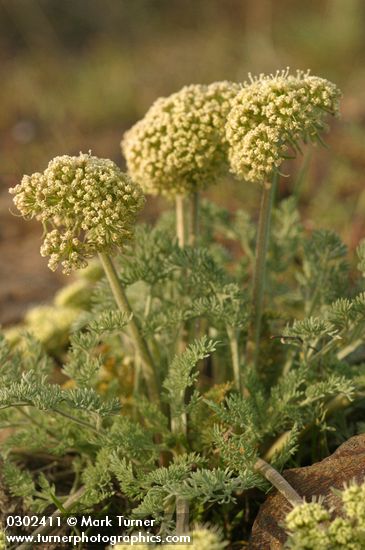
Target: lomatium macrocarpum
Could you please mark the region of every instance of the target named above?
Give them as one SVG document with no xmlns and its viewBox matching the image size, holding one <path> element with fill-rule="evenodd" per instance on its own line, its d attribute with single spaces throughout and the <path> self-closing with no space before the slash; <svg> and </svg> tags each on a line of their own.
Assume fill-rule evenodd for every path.
<svg viewBox="0 0 365 550">
<path fill-rule="evenodd" d="M 85 267 L 88 259 L 100 252 L 111 253 L 117 249 L 121 249 L 126 242 L 132 238 L 137 215 L 143 206 L 145 201 L 142 189 L 111 160 L 103 159 L 87 154 L 80 153 L 79 156 L 59 156 L 50 161 L 44 172 L 24 176 L 21 183 L 10 189 L 10 193 L 14 195 L 14 204 L 25 218 L 35 218 L 43 223 L 45 236 L 41 251 L 41 256 L 49 256 L 49 268 L 55 271 L 60 264 L 64 273 L 69 274 L 73 270 Z"/>
<path fill-rule="evenodd" d="M 131 177 L 140 184 L 147 194 L 160 195 L 176 200 L 177 224 L 177 234 L 181 247 L 185 242 L 184 215 L 183 198 L 188 195 L 191 200 L 191 207 L 189 241 L 193 245 L 198 227 L 198 192 L 216 182 L 227 166 L 227 141 L 225 137 L 225 125 L 232 99 L 240 89 L 240 85 L 227 81 L 203 85 L 190 85 L 167 97 L 160 98 L 153 104 L 144 117 L 125 133 L 121 145 Z"/>
<path fill-rule="evenodd" d="M 250 81 L 245 83 L 240 91 L 231 101 L 232 107 L 227 117 L 226 130 L 226 138 L 229 145 L 228 153 L 231 170 L 240 179 L 261 183 L 263 188 L 258 229 L 253 295 L 253 308 L 254 312 L 250 338 L 254 340 L 254 361 L 257 365 L 261 326 L 262 310 L 265 281 L 265 267 L 270 228 L 271 211 L 276 184 L 281 164 L 288 156 L 288 151 L 292 156 L 301 151 L 301 143 L 322 141 L 321 134 L 326 128 L 325 120 L 328 114 L 337 115 L 339 111 L 339 102 L 341 93 L 337 86 L 328 80 L 299 71 L 294 75 L 289 74 L 289 69 L 269 76 L 261 75 L 256 78 L 250 77 Z"/>
<path fill-rule="evenodd" d="M 138 322 L 133 313 L 110 256 L 132 238 L 137 216 L 144 204 L 145 200 L 142 189 L 112 161 L 80 152 L 79 156 L 59 156 L 50 161 L 44 172 L 24 176 L 21 182 L 9 191 L 14 195 L 14 204 L 25 218 L 35 218 L 43 223 L 45 237 L 41 249 L 42 256 L 50 256 L 48 266 L 54 271 L 60 263 L 64 273 L 69 274 L 73 270 L 85 267 L 88 259 L 98 253 L 119 309 L 128 316 L 130 329 L 136 349 L 141 359 L 147 389 L 151 397 L 158 401 L 159 395 L 156 371 L 148 346 L 142 335 Z"/>
</svg>

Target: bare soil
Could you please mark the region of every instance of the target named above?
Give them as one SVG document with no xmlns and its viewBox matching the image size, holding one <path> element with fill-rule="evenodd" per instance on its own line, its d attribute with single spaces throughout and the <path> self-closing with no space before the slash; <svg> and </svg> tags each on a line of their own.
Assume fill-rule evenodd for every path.
<svg viewBox="0 0 365 550">
<path fill-rule="evenodd" d="M 38 222 L 25 222 L 22 218 L 12 214 L 15 210 L 8 192 L 5 190 L 0 193 L 0 323 L 3 327 L 20 321 L 27 310 L 35 304 L 49 300 L 57 289 L 64 283 L 66 278 L 58 273 L 52 273 L 47 266 L 47 259 L 40 256 L 39 250 L 41 243 L 41 229 Z"/>
</svg>

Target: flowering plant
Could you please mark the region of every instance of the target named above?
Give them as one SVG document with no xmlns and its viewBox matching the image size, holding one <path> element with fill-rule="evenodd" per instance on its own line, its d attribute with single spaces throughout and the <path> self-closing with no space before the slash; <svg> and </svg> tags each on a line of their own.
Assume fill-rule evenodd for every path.
<svg viewBox="0 0 365 550">
<path fill-rule="evenodd" d="M 289 534 L 286 548 L 293 550 L 299 550 L 305 548 L 309 550 L 360 550 L 364 547 L 365 535 L 365 484 L 359 485 L 352 483 L 339 492 L 341 497 L 344 513 L 344 517 L 331 518 L 331 510 L 326 509 L 322 502 L 312 502 L 300 504 L 287 514 L 285 521 L 285 526 Z"/>
<path fill-rule="evenodd" d="M 43 223 L 46 235 L 42 253 L 50 255 L 50 268 L 60 263 L 66 272 L 84 265 L 96 253 L 105 275 L 99 271 L 87 300 L 83 283 L 58 295 L 47 319 L 54 329 L 58 327 L 53 316 L 72 310 L 73 322 L 61 323 L 62 337 L 46 333 L 47 351 L 37 339 L 37 329 L 15 341 L 0 340 L 0 421 L 13 431 L 2 445 L 5 485 L 12 496 L 33 512 L 73 512 L 109 510 L 139 518 L 152 517 L 159 535 L 190 532 L 194 525 L 218 524 L 222 532 L 195 530 L 195 549 L 224 548 L 223 539 L 237 542 L 247 538 L 260 497 L 249 490 L 276 486 L 293 506 L 302 501 L 278 471 L 287 461 L 310 462 L 308 439 L 325 438 L 328 446 L 336 446 L 342 438 L 360 429 L 356 414 L 342 432 L 337 421 L 345 409 L 355 410 L 364 394 L 363 361 L 356 356 L 364 342 L 365 297 L 363 276 L 354 287 L 349 284 L 345 245 L 328 229 L 305 235 L 294 198 L 275 203 L 275 185 L 286 149 L 308 139 L 318 141 L 327 113 L 337 114 L 339 90 L 327 81 L 300 73 L 296 77 L 283 73 L 244 84 L 218 83 L 207 86 L 190 86 L 158 102 L 125 136 L 123 143 L 130 175 L 123 174 L 113 162 L 88 155 L 56 157 L 44 172 L 27 176 L 12 191 L 16 206 L 25 217 L 35 217 Z M 229 165 L 239 178 L 261 180 L 263 191 L 258 229 L 244 209 L 231 213 L 206 201 L 196 201 L 198 192 Z M 187 244 L 184 237 L 185 208 L 161 217 L 153 227 L 135 223 L 144 201 L 143 190 L 178 198 L 181 194 L 194 195 L 191 238 Z M 327 515 L 318 504 L 292 512 L 288 525 L 294 538 L 299 516 L 318 523 Z M 344 501 L 349 517 L 360 509 L 348 490 Z M 365 271 L 365 247 L 358 247 L 359 271 Z M 29 458 L 29 449 L 47 464 L 38 469 Z M 40 327 L 43 308 L 32 325 Z"/>
<path fill-rule="evenodd" d="M 54 158 L 43 173 L 35 173 L 30 176 L 24 176 L 21 183 L 9 190 L 14 196 L 14 202 L 23 216 L 41 221 L 45 230 L 45 238 L 41 250 L 42 256 L 50 256 L 48 266 L 54 271 L 60 263 L 64 272 L 68 274 L 74 269 L 78 269 L 87 265 L 87 259 L 93 257 L 98 251 L 112 252 L 121 247 L 132 237 L 137 215 L 144 204 L 144 198 L 141 188 L 119 169 L 115 163 L 107 159 L 101 159 L 91 155 L 81 153 L 76 158 L 66 155 Z"/>
<path fill-rule="evenodd" d="M 273 172 L 279 169 L 290 148 L 293 153 L 300 152 L 301 141 L 321 141 L 321 134 L 326 128 L 324 120 L 328 114 L 337 115 L 339 111 L 339 101 L 341 93 L 337 86 L 325 79 L 298 71 L 296 75 L 291 75 L 288 70 L 268 76 L 262 75 L 251 79 L 233 99 L 226 126 L 226 135 L 229 146 L 230 164 L 233 172 L 247 181 L 261 182 L 272 176 Z"/>
<path fill-rule="evenodd" d="M 127 131 L 122 141 L 122 148 L 130 175 L 141 185 L 146 193 L 163 195 L 173 197 L 179 194 L 185 194 L 200 190 L 217 181 L 224 166 L 227 166 L 227 146 L 224 129 L 226 118 L 231 106 L 231 101 L 241 87 L 237 84 L 228 82 L 217 82 L 210 85 L 189 85 L 168 97 L 158 99 L 147 112 L 144 118 Z"/>
</svg>

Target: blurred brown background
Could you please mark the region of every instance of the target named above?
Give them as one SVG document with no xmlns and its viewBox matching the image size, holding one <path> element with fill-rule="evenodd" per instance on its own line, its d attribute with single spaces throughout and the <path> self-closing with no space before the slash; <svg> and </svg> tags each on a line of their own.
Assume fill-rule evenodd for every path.
<svg viewBox="0 0 365 550">
<path fill-rule="evenodd" d="M 62 282 L 62 277 L 49 271 L 39 253 L 41 234 L 40 226 L 10 215 L 11 203 L 6 189 L 19 181 L 23 174 L 44 169 L 49 159 L 58 154 L 73 154 L 91 149 L 95 155 L 109 157 L 123 165 L 119 144 L 123 131 L 141 117 L 157 96 L 170 94 L 186 84 L 226 79 L 244 81 L 249 73 L 271 72 L 286 67 L 306 69 L 335 81 L 344 91 L 342 120 L 334 124 L 328 139 L 329 149 L 317 149 L 311 152 L 301 186 L 301 210 L 307 227 L 322 226 L 337 229 L 352 250 L 365 234 L 365 2 L 360 0 L 197 0 L 0 0 L 1 105 L 0 120 L 0 178 L 0 322 L 8 324 L 18 320 L 29 305 L 47 299 Z M 253 186 L 228 180 L 208 193 L 214 200 L 233 209 L 243 205 L 256 212 L 259 191 Z M 303 159 L 299 159 L 289 168 L 293 177 L 282 180 L 280 190 L 282 197 L 287 194 L 299 172 Z M 152 220 L 163 204 L 150 199 L 145 215 Z"/>
</svg>

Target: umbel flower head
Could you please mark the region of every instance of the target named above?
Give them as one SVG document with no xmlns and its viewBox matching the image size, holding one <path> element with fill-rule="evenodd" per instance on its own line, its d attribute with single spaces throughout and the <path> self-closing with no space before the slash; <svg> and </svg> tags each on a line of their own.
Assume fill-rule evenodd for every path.
<svg viewBox="0 0 365 550">
<path fill-rule="evenodd" d="M 295 550 L 305 548 L 309 550 L 360 550 L 364 549 L 365 533 L 365 483 L 359 486 L 352 482 L 344 491 L 332 490 L 341 498 L 343 506 L 342 514 L 333 519 L 332 510 L 327 510 L 322 502 L 304 502 L 289 512 L 286 517 L 284 525 L 289 535 L 285 548 Z"/>
<path fill-rule="evenodd" d="M 295 154 L 300 149 L 300 142 L 321 141 L 320 135 L 326 128 L 324 120 L 328 114 L 338 115 L 341 91 L 332 83 L 327 80 L 299 71 L 293 76 L 286 70 L 270 76 L 261 75 L 257 78 L 252 78 L 232 100 L 232 108 L 228 116 L 226 127 L 226 137 L 229 143 L 229 157 L 232 172 L 248 181 L 264 181 L 279 167 L 285 158 L 288 148 Z"/>
<path fill-rule="evenodd" d="M 342 500 L 344 507 L 346 513 L 349 518 L 355 518 L 363 531 L 365 531 L 365 482 L 361 485 L 357 485 L 356 483 L 352 483 L 346 487 L 342 493 Z"/>
<path fill-rule="evenodd" d="M 137 215 L 145 200 L 141 188 L 119 169 L 115 163 L 108 159 L 101 159 L 90 154 L 79 153 L 79 156 L 60 156 L 51 160 L 44 172 L 24 176 L 21 182 L 9 191 L 14 195 L 14 203 L 24 217 L 35 218 L 43 223 L 45 231 L 45 237 L 41 250 L 42 256 L 50 256 L 48 266 L 54 271 L 60 263 L 64 273 L 68 274 L 74 269 L 87 266 L 87 259 L 99 252 L 113 252 L 116 248 L 120 248 L 132 237 Z"/>
<path fill-rule="evenodd" d="M 160 194 L 171 197 L 196 191 L 214 182 L 226 164 L 227 145 L 224 128 L 227 115 L 229 111 L 232 98 L 236 95 L 240 88 L 238 84 L 224 81 L 206 85 L 189 85 L 168 97 L 158 99 L 152 106 L 141 121 L 137 122 L 124 136 L 121 145 L 131 177 L 140 184 L 145 192 L 153 195 Z"/>
</svg>

